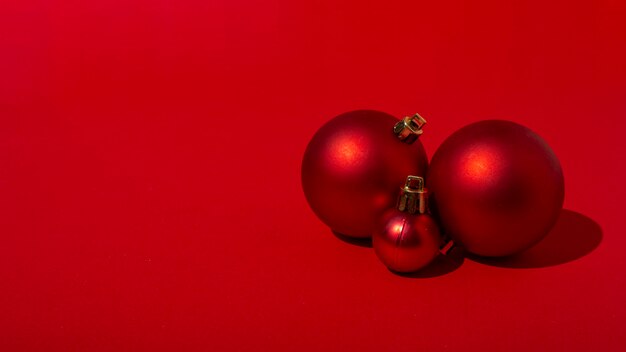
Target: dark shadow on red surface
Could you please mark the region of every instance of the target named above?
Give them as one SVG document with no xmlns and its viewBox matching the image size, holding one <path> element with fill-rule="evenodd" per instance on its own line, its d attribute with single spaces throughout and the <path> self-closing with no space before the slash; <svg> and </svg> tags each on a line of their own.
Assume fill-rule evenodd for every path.
<svg viewBox="0 0 626 352">
<path fill-rule="evenodd" d="M 551 232 L 540 242 L 536 245 L 521 253 L 513 256 L 502 258 L 491 258 L 475 256 L 468 256 L 468 258 L 481 263 L 494 266 L 510 268 L 540 268 L 558 265 L 570 262 L 580 258 L 590 253 L 601 243 L 603 235 L 601 227 L 594 221 L 588 217 L 576 212 L 564 209 Z"/>
<path fill-rule="evenodd" d="M 371 238 L 357 238 L 344 235 L 334 231 L 331 231 L 335 237 L 336 237 L 342 241 L 353 245 L 364 247 L 372 248 L 372 242 Z"/>
<path fill-rule="evenodd" d="M 426 267 L 416 272 L 410 273 L 400 273 L 390 270 L 393 273 L 400 276 L 408 278 L 431 278 L 448 274 L 460 268 L 464 261 L 464 254 L 462 248 L 457 247 L 449 251 L 447 255 L 440 255 Z"/>
</svg>

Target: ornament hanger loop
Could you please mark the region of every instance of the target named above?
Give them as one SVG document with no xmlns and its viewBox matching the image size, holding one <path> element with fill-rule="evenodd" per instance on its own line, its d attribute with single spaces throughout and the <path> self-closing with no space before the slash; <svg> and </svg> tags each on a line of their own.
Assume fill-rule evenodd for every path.
<svg viewBox="0 0 626 352">
<path fill-rule="evenodd" d="M 423 214 L 427 212 L 427 193 L 424 187 L 424 179 L 419 176 L 408 176 L 405 185 L 402 189 L 398 202 L 398 210 L 412 214 Z"/>
<path fill-rule="evenodd" d="M 422 177 L 418 176 L 408 176 L 404 187 L 404 191 L 412 193 L 420 193 L 424 192 L 424 180 Z"/>
<path fill-rule="evenodd" d="M 410 144 L 417 140 L 423 132 L 422 128 L 426 124 L 426 120 L 417 113 L 412 116 L 408 116 L 403 119 L 394 125 L 394 132 L 399 139 L 405 143 Z"/>
</svg>

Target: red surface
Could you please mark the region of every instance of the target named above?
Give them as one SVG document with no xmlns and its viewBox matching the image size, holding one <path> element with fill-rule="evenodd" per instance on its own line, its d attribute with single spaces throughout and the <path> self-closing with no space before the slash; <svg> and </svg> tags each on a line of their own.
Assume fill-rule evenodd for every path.
<svg viewBox="0 0 626 352">
<path fill-rule="evenodd" d="M 626 81 L 626 6 L 623 1 L 571 2 L 358 2 L 118 1 L 66 2 L 8 0 L 0 8 L 0 351 L 245 350 L 366 350 L 621 351 L 626 345 L 626 270 L 624 212 Z M 309 138 L 329 117 L 358 108 L 378 109 L 399 116 L 418 112 L 430 121 L 422 140 L 430 155 L 446 136 L 463 125 L 485 118 L 507 118 L 529 126 L 548 141 L 562 162 L 566 183 L 566 209 L 552 234 L 522 260 L 491 263 L 465 260 L 462 265 L 406 277 L 391 274 L 377 259 L 371 248 L 349 244 L 332 235 L 308 208 L 300 187 L 300 161 Z"/>
</svg>

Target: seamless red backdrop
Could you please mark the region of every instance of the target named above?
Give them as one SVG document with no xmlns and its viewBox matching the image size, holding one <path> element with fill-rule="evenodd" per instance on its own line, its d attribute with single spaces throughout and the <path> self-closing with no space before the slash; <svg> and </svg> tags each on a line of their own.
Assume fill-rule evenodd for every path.
<svg viewBox="0 0 626 352">
<path fill-rule="evenodd" d="M 0 351 L 281 350 L 620 351 L 626 349 L 624 178 L 626 94 L 626 4 L 622 1 L 316 1 L 6 1 L 0 7 Z M 508 119 L 527 125 L 547 140 L 562 162 L 566 183 L 565 212 L 543 246 L 519 261 L 491 262 L 471 260 L 410 277 L 394 276 L 379 262 L 370 248 L 340 241 L 312 215 L 300 188 L 300 161 L 307 142 L 321 124 L 341 112 L 362 108 L 377 109 L 401 116 L 419 111 L 429 122 L 422 140 L 430 155 L 453 130 L 486 117 Z"/>
</svg>

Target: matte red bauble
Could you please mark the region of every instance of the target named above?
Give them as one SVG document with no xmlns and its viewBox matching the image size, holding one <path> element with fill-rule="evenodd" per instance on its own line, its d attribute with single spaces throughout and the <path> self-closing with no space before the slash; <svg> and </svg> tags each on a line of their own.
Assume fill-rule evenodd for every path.
<svg viewBox="0 0 626 352">
<path fill-rule="evenodd" d="M 317 216 L 334 231 L 347 236 L 358 237 L 370 237 L 383 212 L 393 206 L 397 200 L 398 185 L 403 183 L 407 175 L 424 175 L 427 170 L 427 157 L 421 142 L 416 140 L 425 121 L 417 115 L 400 121 L 391 115 L 377 111 L 362 110 L 345 113 L 334 118 L 319 129 L 310 142 L 305 152 L 302 164 L 302 185 L 307 201 Z"/>
<path fill-rule="evenodd" d="M 524 250 L 541 240 L 551 229 L 560 213 L 564 197 L 564 179 L 559 161 L 547 143 L 531 130 L 521 125 L 509 121 L 489 120 L 469 125 L 457 131 L 444 141 L 433 157 L 427 179 L 432 202 L 431 208 L 437 215 L 445 232 L 472 253 L 484 256 L 507 256 Z"/>
<path fill-rule="evenodd" d="M 426 213 L 426 193 L 423 187 L 423 177 L 409 176 L 399 199 L 397 207 L 387 212 L 383 217 L 381 225 L 374 233 L 372 239 L 373 247 L 378 258 L 391 270 L 403 273 L 414 272 L 428 265 L 440 252 L 440 247 L 443 242 L 438 226 L 434 219 Z M 411 184 L 416 180 L 416 185 Z"/>
</svg>

